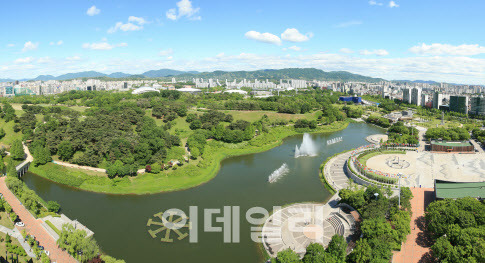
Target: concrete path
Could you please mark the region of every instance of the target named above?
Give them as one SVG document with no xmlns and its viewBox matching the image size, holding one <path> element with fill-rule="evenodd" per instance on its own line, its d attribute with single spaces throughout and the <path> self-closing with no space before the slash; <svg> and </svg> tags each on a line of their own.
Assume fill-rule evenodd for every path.
<svg viewBox="0 0 485 263">
<path fill-rule="evenodd" d="M 0 191 L 3 195 L 5 199 L 11 206 L 13 210 L 20 218 L 24 222 L 26 231 L 30 234 L 35 236 L 39 242 L 41 246 L 44 246 L 45 250 L 50 251 L 50 257 L 51 261 L 56 262 L 69 263 L 73 263 L 78 262 L 66 252 L 59 248 L 55 241 L 42 226 L 42 220 L 34 218 L 32 214 L 27 210 L 7 187 L 5 181 L 5 177 L 0 177 Z"/>
<path fill-rule="evenodd" d="M 36 258 L 36 256 L 31 249 L 30 245 L 26 242 L 21 233 L 17 228 L 11 229 L 8 228 L 4 226 L 0 225 L 0 231 L 11 236 L 13 238 L 17 239 L 21 245 L 24 249 L 28 256 L 32 258 Z"/>
<path fill-rule="evenodd" d="M 78 169 L 88 170 L 102 173 L 106 173 L 106 169 L 99 168 L 87 166 L 82 166 L 65 162 L 59 161 L 53 161 L 54 164 L 60 165 L 66 167 Z M 145 169 L 140 169 L 136 172 L 139 174 L 145 173 Z"/>
<path fill-rule="evenodd" d="M 470 139 L 470 141 L 475 148 L 477 151 L 478 149 L 478 153 L 483 154 L 485 152 L 484 150 L 478 142 L 474 139 Z"/>
<path fill-rule="evenodd" d="M 429 262 L 430 254 L 429 254 L 431 243 L 424 231 L 425 227 L 424 215 L 426 207 L 434 200 L 434 188 L 412 188 L 413 198 L 411 201 L 412 210 L 411 225 L 411 233 L 407 236 L 406 241 L 402 246 L 400 251 L 395 251 L 393 257 L 392 263 L 408 263 Z"/>
<path fill-rule="evenodd" d="M 327 162 L 324 168 L 324 175 L 327 181 L 335 190 L 339 191 L 341 189 L 346 189 L 349 185 L 349 179 L 346 174 L 344 169 L 345 163 L 349 158 L 351 154 L 351 151 L 338 155 Z"/>
</svg>

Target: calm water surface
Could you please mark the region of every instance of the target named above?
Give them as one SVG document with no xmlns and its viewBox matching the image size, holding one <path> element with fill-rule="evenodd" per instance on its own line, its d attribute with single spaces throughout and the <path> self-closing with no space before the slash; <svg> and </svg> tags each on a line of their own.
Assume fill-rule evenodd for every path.
<svg viewBox="0 0 485 263">
<path fill-rule="evenodd" d="M 23 180 L 45 200 L 55 200 L 61 204 L 63 213 L 72 219 L 78 220 L 95 232 L 95 237 L 104 251 L 108 254 L 123 259 L 130 263 L 147 262 L 262 262 L 262 256 L 257 244 L 250 240 L 250 226 L 245 219 L 245 213 L 249 208 L 257 206 L 265 208 L 271 211 L 273 206 L 278 206 L 290 203 L 307 201 L 324 202 L 330 195 L 318 178 L 318 167 L 327 157 L 339 152 L 365 144 L 365 137 L 372 134 L 382 133 L 382 129 L 362 123 L 351 123 L 347 129 L 330 134 L 313 134 L 312 138 L 319 150 L 318 156 L 294 158 L 295 145 L 302 143 L 302 135 L 287 138 L 282 145 L 266 152 L 231 158 L 223 161 L 219 172 L 213 180 L 201 186 L 191 189 L 177 192 L 140 196 L 112 195 L 87 192 L 60 185 L 30 173 Z M 159 238 L 153 239 L 148 233 L 147 221 L 155 214 L 171 208 L 179 208 L 188 214 L 190 206 L 199 206 L 199 228 L 198 243 L 194 244 L 189 243 L 188 238 L 180 241 L 176 239 L 173 243 L 162 243 Z M 241 211 L 240 220 L 240 244 L 223 244 L 223 233 L 204 233 L 202 209 L 207 208 L 221 209 L 225 206 L 239 206 Z M 290 172 L 273 184 L 267 182 L 268 176 L 284 163 L 288 165 Z M 326 140 L 342 136 L 344 141 L 326 147 Z M 223 226 L 213 218 L 212 226 Z"/>
</svg>

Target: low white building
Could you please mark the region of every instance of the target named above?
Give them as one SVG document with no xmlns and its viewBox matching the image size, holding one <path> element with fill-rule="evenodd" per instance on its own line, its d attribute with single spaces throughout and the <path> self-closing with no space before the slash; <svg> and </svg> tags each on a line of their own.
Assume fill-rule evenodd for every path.
<svg viewBox="0 0 485 263">
<path fill-rule="evenodd" d="M 145 86 L 143 87 L 141 87 L 136 89 L 132 91 L 132 94 L 142 94 L 148 92 L 160 92 L 160 91 L 154 88 Z"/>
</svg>

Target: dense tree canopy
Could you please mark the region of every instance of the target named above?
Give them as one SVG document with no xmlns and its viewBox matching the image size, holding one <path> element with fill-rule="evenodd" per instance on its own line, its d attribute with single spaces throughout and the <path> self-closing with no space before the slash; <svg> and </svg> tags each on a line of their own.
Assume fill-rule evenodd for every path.
<svg viewBox="0 0 485 263">
<path fill-rule="evenodd" d="M 433 235 L 435 242 L 431 248 L 436 257 L 443 262 L 485 262 L 485 254 L 482 252 L 485 251 L 485 204 L 473 198 L 464 198 L 456 200 L 447 199 L 433 202 L 427 207 L 425 216 L 427 223 L 428 229 Z"/>
<path fill-rule="evenodd" d="M 466 140 L 470 139 L 470 136 L 468 131 L 464 128 L 450 128 L 448 129 L 444 128 L 431 128 L 426 131 L 426 138 L 431 140 L 432 139 L 452 140 L 453 141 Z"/>
</svg>

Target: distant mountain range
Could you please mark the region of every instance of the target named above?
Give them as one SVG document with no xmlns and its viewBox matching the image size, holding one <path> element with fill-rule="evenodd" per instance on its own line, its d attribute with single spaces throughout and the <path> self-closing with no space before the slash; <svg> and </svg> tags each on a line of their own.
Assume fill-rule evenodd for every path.
<svg viewBox="0 0 485 263">
<path fill-rule="evenodd" d="M 176 76 L 187 78 L 217 78 L 221 80 L 248 79 L 248 80 L 259 79 L 279 80 L 280 79 L 295 79 L 341 81 L 377 82 L 384 81 L 384 79 L 365 76 L 343 71 L 338 71 L 326 72 L 319 69 L 311 68 L 289 68 L 285 69 L 268 69 L 252 71 L 217 71 L 209 72 L 183 71 L 168 69 L 152 70 L 139 74 L 134 75 L 121 72 L 106 74 L 95 71 L 89 71 L 74 73 L 68 73 L 56 77 L 52 75 L 42 75 L 30 80 L 37 81 L 60 80 L 65 80 L 83 78 L 110 78 L 114 79 L 125 78 L 158 78 Z M 0 79 L 0 82 L 10 82 L 15 81 L 12 79 Z"/>
<path fill-rule="evenodd" d="M 428 80 L 429 81 L 421 80 L 413 80 L 415 81 L 407 80 L 393 80 L 393 82 L 401 82 L 414 83 L 431 84 L 435 85 L 439 84 L 439 82 Z"/>
</svg>

